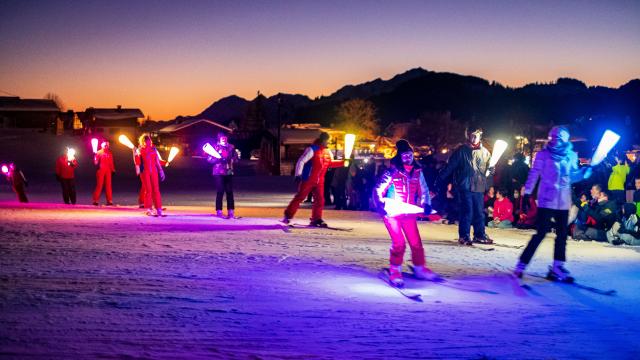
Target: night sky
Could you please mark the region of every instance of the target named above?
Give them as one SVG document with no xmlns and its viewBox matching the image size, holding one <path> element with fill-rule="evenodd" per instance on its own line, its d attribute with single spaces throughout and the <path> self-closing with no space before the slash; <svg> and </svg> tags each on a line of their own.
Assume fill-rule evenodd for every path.
<svg viewBox="0 0 640 360">
<path fill-rule="evenodd" d="M 1 0 L 0 5 L 0 95 L 13 94 L 28 98 L 41 98 L 48 92 L 57 93 L 68 107 L 79 111 L 89 106 L 100 107 L 139 107 L 154 119 L 170 119 L 176 116 L 197 114 L 215 100 L 231 94 L 253 98 L 258 90 L 268 96 L 278 92 L 301 93 L 312 97 L 329 94 L 345 84 L 368 81 L 378 77 L 387 78 L 414 67 L 480 76 L 513 87 L 536 81 L 548 82 L 564 76 L 577 78 L 591 85 L 619 86 L 640 75 L 640 1 L 191 1 L 45 1 Z"/>
</svg>

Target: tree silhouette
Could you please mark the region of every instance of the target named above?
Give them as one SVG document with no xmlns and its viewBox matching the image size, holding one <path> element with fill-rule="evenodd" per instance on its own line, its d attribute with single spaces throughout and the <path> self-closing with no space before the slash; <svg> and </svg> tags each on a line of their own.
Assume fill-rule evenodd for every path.
<svg viewBox="0 0 640 360">
<path fill-rule="evenodd" d="M 55 102 L 57 106 L 60 110 L 62 112 L 66 111 L 66 107 L 60 96 L 52 92 L 48 92 L 44 97 L 44 99 L 51 100 Z"/>
<path fill-rule="evenodd" d="M 378 133 L 379 127 L 378 121 L 376 117 L 376 110 L 372 102 L 361 99 L 353 99 L 344 102 L 339 106 L 336 117 L 335 123 L 335 127 L 348 133 L 353 133 L 361 137 L 369 139 L 374 139 Z"/>
</svg>

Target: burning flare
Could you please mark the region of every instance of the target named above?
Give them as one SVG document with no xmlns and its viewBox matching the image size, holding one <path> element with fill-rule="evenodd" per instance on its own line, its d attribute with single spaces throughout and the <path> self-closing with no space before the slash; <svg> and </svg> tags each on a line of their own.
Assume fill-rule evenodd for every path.
<svg viewBox="0 0 640 360">
<path fill-rule="evenodd" d="M 202 148 L 205 153 L 213 157 L 220 159 L 222 158 L 220 154 L 216 151 L 210 143 L 206 143 Z"/>
<path fill-rule="evenodd" d="M 91 141 L 92 149 L 94 154 L 97 153 L 98 149 L 98 145 L 99 141 L 97 138 L 92 138 Z"/>
<path fill-rule="evenodd" d="M 126 135 L 122 134 L 123 135 L 120 135 L 118 139 L 120 143 L 126 146 L 130 149 L 134 149 L 134 145 L 129 139 Z"/>
<path fill-rule="evenodd" d="M 6 175 L 7 173 L 8 175 L 9 170 L 8 166 L 3 164 L 1 167 L 1 169 L 2 173 Z"/>
<path fill-rule="evenodd" d="M 168 166 L 170 162 L 174 159 L 179 152 L 180 151 L 179 148 L 175 147 L 171 147 L 170 150 L 169 155 L 167 161 L 167 165 L 165 166 Z"/>
<path fill-rule="evenodd" d="M 71 148 L 67 148 L 67 160 L 70 161 L 70 162 L 75 160 L 75 156 L 76 152 L 75 149 Z"/>
<path fill-rule="evenodd" d="M 620 138 L 620 135 L 610 130 L 606 130 L 592 158 L 591 162 L 591 166 L 597 165 L 603 161 L 611 150 L 616 145 Z"/>
<path fill-rule="evenodd" d="M 387 213 L 387 216 L 392 217 L 401 215 L 414 214 L 422 214 L 424 211 L 424 209 L 418 206 L 410 204 L 391 198 L 387 198 L 384 203 L 384 208 Z"/>
</svg>

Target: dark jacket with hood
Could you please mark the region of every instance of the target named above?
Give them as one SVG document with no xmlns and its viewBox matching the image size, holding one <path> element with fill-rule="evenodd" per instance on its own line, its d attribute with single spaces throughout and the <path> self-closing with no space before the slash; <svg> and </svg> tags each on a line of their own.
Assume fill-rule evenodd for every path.
<svg viewBox="0 0 640 360">
<path fill-rule="evenodd" d="M 439 175 L 440 183 L 444 183 L 453 175 L 453 184 L 457 189 L 483 193 L 487 190 L 490 185 L 486 174 L 489 169 L 489 163 L 491 155 L 488 150 L 481 145 L 475 150 L 469 143 L 465 143 L 456 149 L 451 156 L 447 165 Z"/>
</svg>

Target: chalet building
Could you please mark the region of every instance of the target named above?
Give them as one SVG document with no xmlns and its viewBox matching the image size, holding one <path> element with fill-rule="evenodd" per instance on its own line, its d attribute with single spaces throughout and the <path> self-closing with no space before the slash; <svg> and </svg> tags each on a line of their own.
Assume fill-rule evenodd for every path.
<svg viewBox="0 0 640 360">
<path fill-rule="evenodd" d="M 56 128 L 56 123 L 60 114 L 60 110 L 57 105 L 53 100 L 41 99 L 22 99 L 18 97 L 0 97 L 0 128 L 42 129 L 44 131 Z"/>
<path fill-rule="evenodd" d="M 78 115 L 82 123 L 86 133 L 101 133 L 105 136 L 112 136 L 122 133 L 135 134 L 144 119 L 144 115 L 140 109 L 134 108 L 123 108 L 119 105 L 115 108 L 88 108 L 83 112 L 79 112 Z"/>
<path fill-rule="evenodd" d="M 203 119 L 187 119 L 174 122 L 166 126 L 161 128 L 152 134 L 157 140 L 159 147 L 178 146 L 184 155 L 197 155 L 201 154 L 201 148 L 207 142 L 213 141 L 218 133 L 222 131 L 228 133 L 230 137 L 233 129 L 211 120 Z"/>
</svg>

